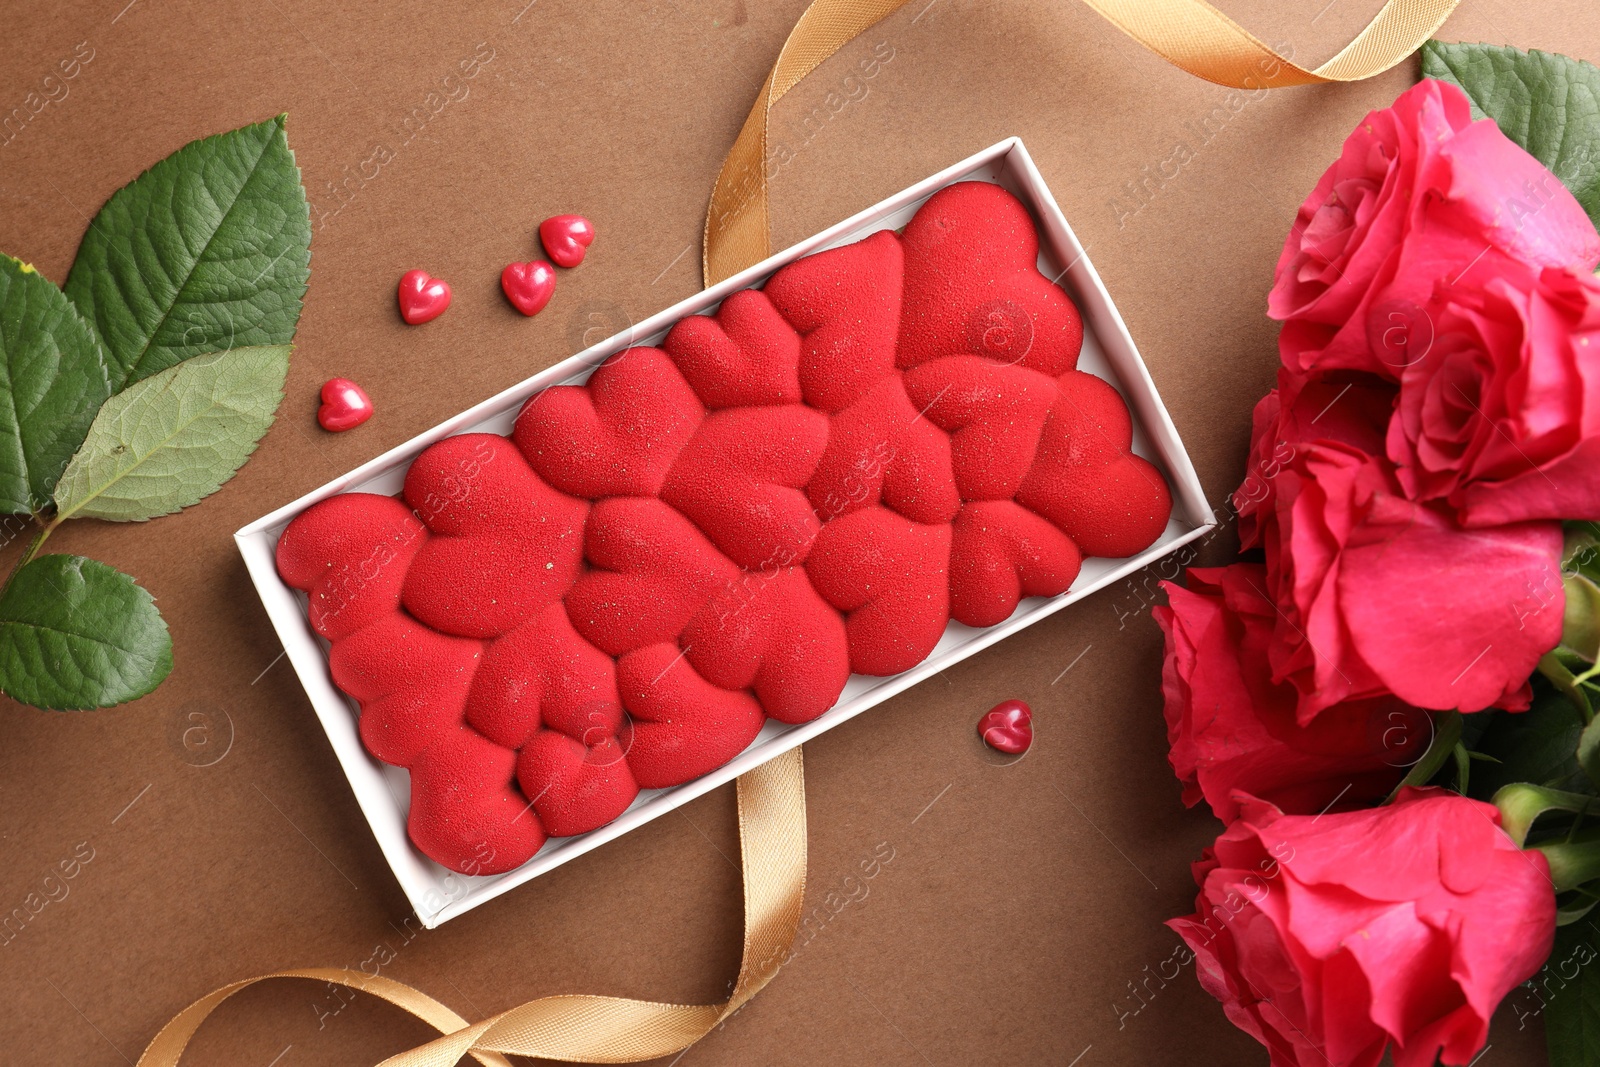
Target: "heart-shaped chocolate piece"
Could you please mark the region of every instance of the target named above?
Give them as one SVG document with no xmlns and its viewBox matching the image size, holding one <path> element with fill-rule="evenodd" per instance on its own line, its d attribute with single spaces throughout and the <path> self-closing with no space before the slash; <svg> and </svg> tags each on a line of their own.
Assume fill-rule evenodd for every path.
<svg viewBox="0 0 1600 1067">
<path fill-rule="evenodd" d="M 438 317 L 450 306 L 452 296 L 451 289 L 447 282 L 430 276 L 427 272 L 420 269 L 412 269 L 403 275 L 398 286 L 397 297 L 402 317 L 407 324 L 416 325 L 428 322 Z"/>
<path fill-rule="evenodd" d="M 662 345 L 705 405 L 712 409 L 760 405 L 788 405 L 801 403 L 801 389 L 798 376 L 800 337 L 778 312 L 762 290 L 744 290 L 733 294 L 722 303 L 715 315 L 694 315 L 681 320 L 668 334 Z"/>
<path fill-rule="evenodd" d="M 822 598 L 845 615 L 851 667 L 857 673 L 885 677 L 911 668 L 930 655 L 949 621 L 948 569 L 951 543 L 951 526 L 918 524 L 878 505 L 852 512 L 824 525 L 805 564 L 808 577 Z"/>
<path fill-rule="evenodd" d="M 519 415 L 512 435 L 531 465 L 551 484 L 572 495 L 594 500 L 610 496 L 655 496 L 678 455 L 705 415 L 702 405 L 671 359 L 658 348 L 633 348 L 614 355 L 598 368 L 584 386 L 555 386 L 533 396 Z"/>
<path fill-rule="evenodd" d="M 1129 557 L 1151 545 L 1163 532 L 1172 509 L 1170 490 L 1160 470 L 1132 451 L 1132 422 L 1126 403 L 1109 383 L 1095 375 L 1072 370 L 1056 379 L 1059 395 L 1045 423 L 1034 462 L 1016 495 L 1016 502 L 1049 520 L 1072 539 L 1084 555 L 1112 558 Z"/>
<path fill-rule="evenodd" d="M 963 500 L 1010 500 L 1033 464 L 1046 419 L 1060 392 L 1053 379 L 1024 367 L 1001 364 L 980 356 L 958 355 L 923 363 L 904 374 L 905 388 L 912 404 L 928 422 L 951 434 L 950 449 L 954 479 Z"/>
<path fill-rule="evenodd" d="M 540 240 L 551 260 L 558 265 L 567 268 L 575 267 L 582 262 L 595 237 L 594 225 L 586 218 L 580 215 L 566 214 L 546 219 L 539 227 Z"/>
<path fill-rule="evenodd" d="M 753 690 L 767 716 L 789 724 L 811 721 L 834 705 L 850 676 L 848 642 L 844 621 L 813 589 L 802 567 L 766 568 L 759 572 L 745 572 L 735 584 L 721 587 L 679 637 L 687 658 L 705 680 L 724 690 Z"/>
<path fill-rule="evenodd" d="M 583 638 L 613 657 L 646 645 L 673 641 L 716 590 L 734 586 L 742 573 L 687 518 L 657 498 L 617 496 L 594 503 L 585 531 L 585 555 L 589 566 L 564 599 L 573 626 Z"/>
<path fill-rule="evenodd" d="M 950 570 L 951 590 L 951 616 L 965 625 L 980 627 L 995 625 L 1010 617 L 1023 596 L 1054 596 L 1068 590 L 1081 569 L 1081 555 L 1075 543 L 1046 519 L 1011 501 L 978 501 L 965 504 L 953 524 Z"/>
<path fill-rule="evenodd" d="M 1022 700 L 1010 699 L 998 704 L 981 718 L 978 724 L 978 731 L 984 742 L 997 751 L 1012 755 L 1019 755 L 1027 751 L 1033 738 L 1031 708 Z"/>
<path fill-rule="evenodd" d="M 330 432 L 342 432 L 353 428 L 368 420 L 375 411 L 371 400 L 361 387 L 349 379 L 335 378 L 325 383 L 320 392 L 321 403 L 317 416 L 320 425 Z"/>
<path fill-rule="evenodd" d="M 725 764 L 753 741 L 764 721 L 762 707 L 748 691 L 729 691 L 712 685 L 702 678 L 675 643 L 665 642 L 646 646 L 626 654 L 618 662 L 618 682 L 629 716 L 619 737 L 635 781 L 642 788 L 662 788 L 680 784 Z"/>
<path fill-rule="evenodd" d="M 897 361 L 903 370 L 945 356 L 971 354 L 1004 364 L 1022 366 L 1053 378 L 1075 367 L 1083 338 L 1082 318 L 1066 293 L 1038 270 L 1039 239 L 1026 206 L 999 185 L 969 180 L 947 187 L 930 197 L 904 229 L 902 240 L 905 256 L 905 281 Z"/>
<path fill-rule="evenodd" d="M 769 569 L 803 562 L 820 525 L 803 488 L 816 470 L 828 438 L 828 417 L 802 404 L 778 407 L 725 409 L 708 415 L 678 457 L 662 487 L 660 498 L 692 521 L 724 553 L 744 569 Z"/>
<path fill-rule="evenodd" d="M 526 316 L 534 316 L 547 305 L 555 290 L 556 280 L 554 269 L 541 259 L 524 263 L 511 263 L 504 268 L 501 277 L 501 287 L 506 297 L 516 309 Z"/>
<path fill-rule="evenodd" d="M 929 524 L 948 524 L 962 505 L 952 472 L 950 437 L 918 412 L 907 395 L 901 375 L 891 375 L 867 391 L 856 403 L 831 417 L 825 453 L 808 486 L 808 495 L 822 522 L 880 503 L 914 521 Z"/>
<path fill-rule="evenodd" d="M 441 632 L 479 638 L 496 637 L 516 629 L 562 598 L 582 568 L 582 532 L 589 503 L 563 494 L 539 478 L 513 444 L 498 434 L 461 434 L 439 441 L 418 455 L 407 472 L 404 497 L 433 533 L 410 564 L 401 598 L 409 614 Z"/>
</svg>

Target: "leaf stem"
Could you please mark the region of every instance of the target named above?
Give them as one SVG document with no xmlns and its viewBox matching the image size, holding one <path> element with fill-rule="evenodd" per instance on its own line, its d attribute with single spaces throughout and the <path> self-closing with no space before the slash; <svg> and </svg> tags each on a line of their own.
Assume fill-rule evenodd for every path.
<svg viewBox="0 0 1600 1067">
<path fill-rule="evenodd" d="M 1584 686 L 1593 683 L 1582 682 L 1562 663 L 1556 652 L 1552 651 L 1541 658 L 1538 664 L 1537 671 L 1553 683 L 1567 698 L 1581 714 L 1586 725 L 1594 720 L 1594 708 L 1584 690 Z"/>
<path fill-rule="evenodd" d="M 1444 765 L 1459 745 L 1463 727 L 1463 720 L 1460 712 L 1451 711 L 1438 714 L 1434 720 L 1434 733 L 1429 747 L 1382 803 L 1386 804 L 1393 803 L 1403 788 L 1410 786 L 1422 786 L 1432 779 Z"/>
<path fill-rule="evenodd" d="M 0 598 L 2 598 L 19 571 L 36 556 L 39 550 L 60 521 L 59 517 L 44 525 L 24 551 L 5 579 L 4 583 L 0 585 Z"/>
</svg>

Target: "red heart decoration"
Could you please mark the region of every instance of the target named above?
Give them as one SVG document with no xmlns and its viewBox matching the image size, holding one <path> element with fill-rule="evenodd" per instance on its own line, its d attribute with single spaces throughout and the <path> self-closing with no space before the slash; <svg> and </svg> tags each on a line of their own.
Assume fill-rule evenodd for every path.
<svg viewBox="0 0 1600 1067">
<path fill-rule="evenodd" d="M 908 670 L 927 657 L 941 638 L 948 622 L 950 525 L 920 525 L 878 505 L 850 513 L 823 526 L 805 566 L 808 576 L 820 595 L 839 611 L 846 613 L 851 667 L 857 673 L 881 676 Z"/>
<path fill-rule="evenodd" d="M 1046 419 L 1059 391 L 1053 379 L 1024 367 L 1005 365 L 980 356 L 954 356 L 922 364 L 904 373 L 905 387 L 911 402 L 929 423 L 951 433 L 951 458 L 954 477 L 963 500 L 1007 500 L 1014 497 L 1033 462 Z"/>
<path fill-rule="evenodd" d="M 475 675 L 465 711 L 466 722 L 489 739 L 508 748 L 519 749 L 543 725 L 593 746 L 618 733 L 623 718 L 616 686 L 614 661 L 576 634 L 561 603 L 552 604 L 531 621 L 488 645 Z"/>
<path fill-rule="evenodd" d="M 416 325 L 428 322 L 438 317 L 451 305 L 451 287 L 445 281 L 431 277 L 427 272 L 420 269 L 413 269 L 405 273 L 400 280 L 397 295 L 402 317 L 406 323 Z"/>
<path fill-rule="evenodd" d="M 333 643 L 329 659 L 330 673 L 336 684 L 363 708 L 357 725 L 366 749 L 387 763 L 409 767 L 443 735 L 462 727 L 466 702 L 483 649 L 479 641 L 442 635 L 397 610 L 385 618 Z"/>
<path fill-rule="evenodd" d="M 575 496 L 596 500 L 610 496 L 656 496 L 680 450 L 693 434 L 704 414 L 703 406 L 670 358 L 658 348 L 633 348 L 609 358 L 583 386 L 554 386 L 532 397 L 518 417 L 512 437 L 535 470 L 553 486 Z"/>
<path fill-rule="evenodd" d="M 904 229 L 905 283 L 897 362 L 904 369 L 941 357 L 966 353 L 1008 364 L 1024 366 L 1053 377 L 1075 368 L 1084 333 L 1079 312 L 1066 293 L 1038 270 L 1039 240 L 1026 207 L 1014 196 L 994 183 L 970 181 L 949 186 L 930 197 Z"/>
<path fill-rule="evenodd" d="M 724 409 L 707 416 L 672 468 L 661 490 L 661 499 L 684 514 L 709 536 L 713 543 L 742 567 L 771 569 L 803 562 L 820 525 L 803 488 L 816 469 L 828 439 L 828 417 L 804 405 Z"/>
<path fill-rule="evenodd" d="M 1081 555 L 1076 545 L 1049 521 L 1009 500 L 968 502 L 954 521 L 950 565 L 952 618 L 975 628 L 995 625 L 1010 617 L 1022 596 L 1053 596 L 1068 590 L 1081 568 Z"/>
<path fill-rule="evenodd" d="M 579 740 L 555 730 L 540 730 L 521 747 L 517 764 L 517 781 L 550 836 L 573 836 L 607 824 L 627 809 L 639 792 L 621 742 L 609 734 L 592 741 Z"/>
<path fill-rule="evenodd" d="M 464 726 L 435 743 L 412 767 L 408 833 L 415 845 L 431 858 L 453 870 L 472 875 L 489 875 L 511 870 L 526 862 L 545 842 L 547 835 L 539 819 L 528 812 L 528 803 L 514 783 L 518 753 L 492 743 Z"/>
<path fill-rule="evenodd" d="M 753 689 L 767 715 L 786 723 L 808 722 L 834 705 L 851 672 L 844 620 L 816 592 L 800 567 L 744 573 L 736 584 L 723 588 L 684 630 L 681 639 L 687 658 L 707 681 L 725 690 Z"/>
<path fill-rule="evenodd" d="M 830 419 L 826 451 L 806 490 L 819 518 L 826 522 L 859 509 L 880 503 L 919 523 L 948 524 L 962 505 L 952 473 L 951 441 L 948 435 L 920 415 L 907 395 L 900 375 L 892 375 L 869 390 L 858 401 Z"/>
<path fill-rule="evenodd" d="M 290 584 L 307 592 L 310 621 L 316 632 L 334 642 L 396 613 L 407 568 L 427 537 L 427 530 L 403 502 L 394 497 L 363 493 L 342 493 L 327 499 L 298 516 L 281 535 L 275 555 L 279 572 Z"/>
<path fill-rule="evenodd" d="M 582 531 L 589 504 L 557 491 L 541 480 L 514 446 L 501 435 L 465 434 L 444 439 L 423 451 L 408 469 L 404 496 L 433 534 L 418 552 L 405 579 L 402 597 L 405 608 L 420 620 L 439 631 L 473 637 L 494 637 L 516 629 L 563 596 L 581 569 Z"/>
<path fill-rule="evenodd" d="M 700 676 L 673 642 L 643 647 L 622 657 L 618 663 L 618 684 L 631 719 L 623 726 L 621 741 L 635 779 L 641 788 L 661 788 L 679 784 L 718 768 L 747 747 L 765 722 L 761 706 L 747 691 L 729 691 L 712 685 Z"/>
<path fill-rule="evenodd" d="M 540 224 L 539 231 L 541 241 L 552 262 L 566 268 L 574 267 L 582 262 L 595 237 L 595 231 L 591 222 L 583 216 L 568 214 L 549 218 Z"/>
<path fill-rule="evenodd" d="M 881 231 L 860 242 L 811 255 L 791 263 L 773 275 L 762 290 L 776 308 L 802 336 L 802 356 L 798 372 L 806 403 L 831 413 L 846 408 L 894 371 L 896 338 L 901 326 L 901 285 L 903 258 L 900 239 L 891 231 Z"/>
<path fill-rule="evenodd" d="M 591 568 L 582 575 L 565 598 L 568 614 L 577 633 L 609 655 L 618 655 L 645 645 L 674 641 L 715 590 L 735 585 L 741 573 L 686 517 L 656 498 L 614 497 L 594 503 L 585 534 L 584 551 Z"/>
<path fill-rule="evenodd" d="M 546 306 L 554 293 L 556 282 L 554 269 L 541 259 L 524 263 L 511 263 L 504 268 L 501 277 L 501 287 L 508 300 L 525 316 L 534 316 Z"/>
<path fill-rule="evenodd" d="M 318 420 L 322 427 L 330 432 L 342 432 L 360 425 L 372 416 L 374 408 L 370 399 L 361 387 L 349 379 L 335 378 L 325 383 L 320 392 L 321 404 L 318 411 Z"/>
<path fill-rule="evenodd" d="M 1160 470 L 1131 451 L 1132 424 L 1128 408 L 1114 388 L 1102 378 L 1073 370 L 1056 379 L 1060 395 L 1047 418 L 1033 465 L 1015 497 L 1017 502 L 1050 520 L 1076 543 L 1085 555 L 1113 558 L 1129 557 L 1151 545 L 1165 529 L 1171 510 L 1170 490 Z"/>
<path fill-rule="evenodd" d="M 1011 699 L 998 704 L 981 718 L 978 724 L 978 732 L 986 744 L 1000 752 L 1012 755 L 1021 755 L 1030 747 L 1033 736 L 1031 724 L 1032 714 L 1028 705 L 1021 700 Z"/>
<path fill-rule="evenodd" d="M 744 290 L 727 297 L 714 316 L 696 315 L 684 319 L 671 329 L 662 345 L 707 407 L 713 409 L 755 405 L 784 405 L 801 403 L 801 389 L 799 380 L 800 338 L 761 290 Z"/>
</svg>

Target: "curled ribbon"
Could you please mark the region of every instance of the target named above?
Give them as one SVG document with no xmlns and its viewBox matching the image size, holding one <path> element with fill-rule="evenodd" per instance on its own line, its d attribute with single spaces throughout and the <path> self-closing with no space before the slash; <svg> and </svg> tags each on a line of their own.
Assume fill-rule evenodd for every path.
<svg viewBox="0 0 1600 1067">
<path fill-rule="evenodd" d="M 530 1001 L 471 1025 L 449 1008 L 413 987 L 388 979 L 328 967 L 290 970 L 232 983 L 199 1000 L 171 1020 L 148 1046 L 136 1067 L 175 1067 L 193 1034 L 215 1008 L 233 994 L 255 983 L 280 978 L 300 978 L 328 982 L 380 996 L 439 1030 L 443 1036 L 384 1060 L 380 1067 L 452 1067 L 466 1054 L 487 1067 L 510 1067 L 505 1054 L 581 1063 L 628 1063 L 670 1055 L 690 1046 L 735 1012 L 771 980 L 792 946 L 800 922 L 807 862 L 804 780 L 801 752 L 797 747 L 737 778 L 745 915 L 742 962 L 731 998 L 718 1005 L 686 1005 L 592 995 L 554 995 Z"/>
<path fill-rule="evenodd" d="M 1314 70 L 1301 67 L 1282 57 L 1205 0 L 1083 0 L 1089 6 L 1136 41 L 1180 68 L 1206 80 L 1238 88 L 1270 88 L 1325 82 L 1362 80 L 1388 70 L 1409 56 L 1441 26 L 1460 0 L 1389 0 L 1348 46 Z M 703 245 L 703 277 L 708 287 L 766 258 L 771 253 L 766 162 L 769 112 L 782 96 L 842 46 L 910 0 L 814 0 L 787 39 L 719 173 L 708 208 Z"/>
<path fill-rule="evenodd" d="M 380 1067 L 451 1067 L 468 1054 L 486 1067 L 510 1067 L 506 1054 L 570 1062 L 628 1063 L 670 1055 L 690 1046 L 730 1016 L 769 982 L 793 945 L 801 916 L 806 870 L 805 796 L 801 752 L 795 748 L 737 779 L 745 911 L 744 951 L 732 997 L 722 1004 L 685 1005 L 592 995 L 556 995 L 530 1001 L 472 1025 L 439 1001 L 401 982 L 327 967 L 288 970 L 225 985 L 180 1012 L 158 1033 L 139 1060 L 138 1067 L 176 1067 L 191 1037 L 214 1009 L 236 992 L 261 981 L 282 978 L 311 979 L 366 992 L 398 1006 L 440 1031 L 442 1037 L 384 1060 Z M 1314 70 L 1284 59 L 1204 0 L 1083 0 L 1140 44 L 1185 70 L 1219 84 L 1249 88 L 1360 80 L 1388 70 L 1414 52 L 1446 19 L 1459 0 L 1390 0 L 1348 46 Z M 702 263 L 707 286 L 765 259 L 770 253 L 766 159 L 767 114 L 783 95 L 848 41 L 910 1 L 904 0 L 814 0 L 791 33 L 722 167 L 708 208 Z"/>
</svg>

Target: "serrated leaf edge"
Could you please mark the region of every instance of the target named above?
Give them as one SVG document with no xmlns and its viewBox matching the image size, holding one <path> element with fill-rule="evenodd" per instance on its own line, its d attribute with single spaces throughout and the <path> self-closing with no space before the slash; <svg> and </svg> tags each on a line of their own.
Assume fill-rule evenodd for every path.
<svg viewBox="0 0 1600 1067">
<path fill-rule="evenodd" d="M 117 706 L 150 694 L 169 676 L 174 665 L 170 628 L 155 603 L 155 597 L 132 576 L 108 564 L 83 556 L 72 555 L 65 557 L 74 561 L 80 571 L 84 564 L 93 564 L 127 580 L 142 598 L 140 606 L 149 605 L 154 611 L 154 620 L 164 638 L 163 647 L 155 658 L 152 673 L 130 688 L 127 698 L 110 703 L 51 703 L 31 704 L 13 695 L 9 686 L 0 685 L 0 692 L 27 706 L 49 711 L 85 711 Z M 131 651 L 111 642 L 100 641 L 50 627 L 13 620 L 2 620 L 0 624 L 0 640 L 6 640 L 12 627 L 47 631 L 69 637 L 88 640 L 128 655 Z M 60 554 L 33 557 L 21 566 L 16 573 L 37 562 L 53 558 Z"/>
<path fill-rule="evenodd" d="M 119 471 L 115 477 L 103 484 L 96 487 L 68 510 L 61 510 L 54 521 L 59 522 L 80 514 L 86 517 L 96 517 L 112 521 L 146 521 L 175 513 L 190 505 L 183 505 L 139 519 L 132 520 L 114 519 L 83 512 L 85 507 L 158 453 L 162 447 L 207 414 L 226 405 L 213 401 L 210 405 L 195 413 L 193 417 L 165 437 L 160 444 L 130 466 Z M 129 386 L 141 385 L 163 374 L 172 374 L 175 379 L 178 373 L 195 360 L 258 349 L 285 349 L 285 368 L 293 345 L 275 345 L 251 346 L 246 348 L 222 350 L 195 356 Z M 233 478 L 259 447 L 260 443 L 276 420 L 276 412 L 285 395 L 285 389 L 281 384 L 276 391 L 278 399 L 261 434 L 247 448 L 238 465 L 219 480 L 218 489 Z M 71 467 L 82 454 L 81 450 L 73 456 L 66 469 L 70 471 Z M 92 424 L 86 438 L 95 432 Z M 98 413 L 95 422 L 100 421 Z M 107 408 L 102 406 L 101 413 Z"/>
<path fill-rule="evenodd" d="M 124 191 L 133 190 L 146 180 L 153 171 L 187 148 L 225 137 L 253 127 L 274 125 L 281 136 L 296 179 L 296 187 L 300 193 L 300 202 L 309 227 L 310 217 L 309 199 L 305 192 L 303 173 L 297 162 L 293 148 L 288 143 L 286 126 L 287 112 L 281 112 L 272 118 L 223 131 L 188 142 L 144 169 L 138 176 L 113 192 L 106 204 Z M 129 368 L 125 379 L 116 392 L 121 391 L 143 379 L 136 375 L 149 351 L 154 337 L 171 316 L 172 306 L 163 310 L 160 318 Z M 305 293 L 308 291 L 311 253 L 309 235 L 305 251 L 307 278 L 294 298 L 298 309 L 295 318 L 297 329 L 300 311 L 303 311 Z M 216 228 L 198 254 L 197 259 L 204 256 L 218 232 L 228 220 L 240 200 L 237 196 L 224 213 Z M 272 141 L 270 136 L 263 144 L 261 152 L 253 163 L 241 189 L 253 179 L 258 170 Z M 192 270 L 177 291 L 177 297 L 186 292 L 193 277 Z M 60 287 L 64 294 L 72 279 L 72 272 L 77 266 L 76 255 L 73 266 L 69 271 L 66 283 Z M 87 318 L 69 294 L 68 299 L 82 318 Z M 93 331 L 97 339 L 104 345 L 96 327 Z M 105 363 L 110 366 L 109 351 L 107 347 Z M 198 353 L 188 358 L 197 358 L 210 353 Z M 173 307 L 178 302 L 175 296 Z"/>
</svg>

